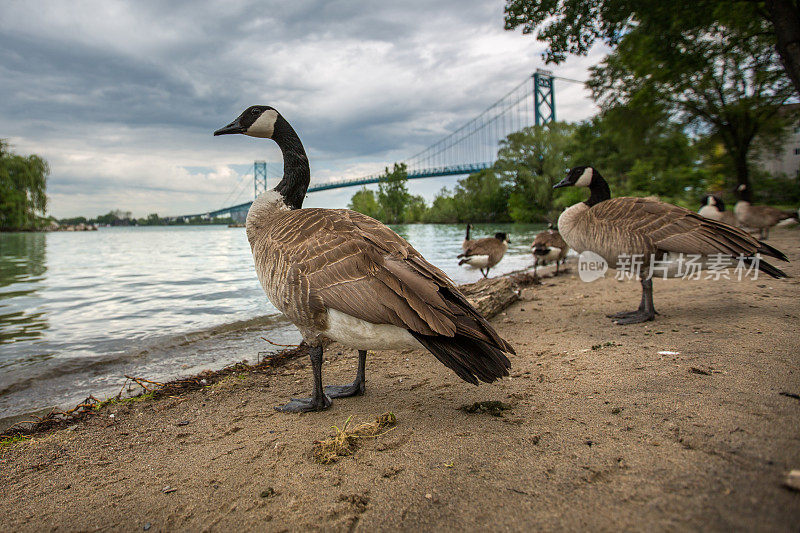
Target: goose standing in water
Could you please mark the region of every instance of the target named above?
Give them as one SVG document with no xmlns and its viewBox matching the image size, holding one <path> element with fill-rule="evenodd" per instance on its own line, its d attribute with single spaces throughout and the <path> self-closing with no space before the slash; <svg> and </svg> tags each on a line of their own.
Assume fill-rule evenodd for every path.
<svg viewBox="0 0 800 533">
<path fill-rule="evenodd" d="M 491 382 L 508 374 L 510 363 L 506 355 L 515 351 L 469 303 L 443 272 L 426 261 L 410 244 L 377 220 L 347 209 L 301 208 L 310 180 L 309 164 L 303 145 L 293 128 L 273 107 L 252 105 L 230 124 L 216 131 L 213 135 L 240 134 L 273 139 L 282 151 L 284 162 L 284 176 L 274 190 L 265 192 L 253 202 L 246 219 L 246 233 L 253 253 L 257 275 L 270 301 L 296 325 L 309 346 L 313 378 L 312 398 L 295 399 L 276 409 L 287 412 L 300 412 L 326 409 L 334 398 L 363 394 L 365 385 L 366 350 L 425 348 L 460 377 L 469 383 Z M 322 387 L 323 346 L 333 340 L 359 351 L 357 378 L 351 385 Z"/>
<path fill-rule="evenodd" d="M 728 224 L 732 226 L 739 226 L 735 215 L 730 211 L 726 211 L 725 204 L 721 197 L 716 195 L 706 194 L 701 201 L 702 205 L 698 212 L 702 216 L 714 220 Z"/>
<path fill-rule="evenodd" d="M 734 210 L 736 217 L 741 225 L 749 229 L 759 230 L 759 239 L 767 239 L 770 228 L 776 225 L 783 220 L 792 219 L 800 220 L 797 213 L 793 211 L 784 211 L 771 206 L 761 205 L 751 205 L 752 195 L 749 188 L 743 184 L 738 186 L 736 190 L 741 199 L 734 205 Z"/>
<path fill-rule="evenodd" d="M 498 232 L 492 237 L 470 240 L 462 253 L 457 256 L 460 260 L 459 265 L 465 264 L 473 268 L 479 268 L 484 278 L 488 277 L 489 270 L 498 263 L 503 257 L 507 249 L 510 242 L 506 233 L 502 232 Z"/>
<path fill-rule="evenodd" d="M 623 257 L 639 256 L 642 260 L 641 270 L 642 298 L 638 310 L 608 315 L 618 324 L 630 324 L 653 320 L 656 313 L 653 303 L 652 279 L 648 272 L 653 259 L 659 262 L 658 272 L 668 277 L 679 277 L 682 254 L 702 256 L 704 265 L 709 255 L 722 254 L 731 256 L 734 260 L 741 256 L 752 257 L 760 253 L 786 261 L 786 256 L 778 250 L 752 237 L 740 229 L 702 217 L 698 214 L 678 206 L 644 198 L 624 197 L 611 199 L 609 186 L 597 170 L 589 166 L 580 166 L 572 169 L 554 188 L 572 186 L 589 188 L 590 195 L 587 201 L 573 205 L 562 213 L 558 221 L 558 228 L 566 242 L 577 252 L 591 251 L 603 257 L 611 269 L 625 266 Z M 786 277 L 785 273 L 763 260 L 758 260 L 758 269 L 775 278 Z"/>
<path fill-rule="evenodd" d="M 472 227 L 470 223 L 467 223 L 466 228 L 466 234 L 464 239 L 462 242 L 462 250 L 466 251 L 472 242 L 470 238 L 470 231 Z"/>
<path fill-rule="evenodd" d="M 551 224 L 547 230 L 543 231 L 536 235 L 531 246 L 532 251 L 535 260 L 534 264 L 535 272 L 539 264 L 546 264 L 550 261 L 555 261 L 556 267 L 556 274 L 559 274 L 559 265 L 566 257 L 569 250 L 569 247 L 558 231 L 553 229 Z"/>
</svg>

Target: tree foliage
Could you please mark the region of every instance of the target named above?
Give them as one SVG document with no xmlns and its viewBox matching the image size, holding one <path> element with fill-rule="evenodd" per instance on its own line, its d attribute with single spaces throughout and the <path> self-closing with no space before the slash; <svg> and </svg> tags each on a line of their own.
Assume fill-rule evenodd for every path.
<svg viewBox="0 0 800 533">
<path fill-rule="evenodd" d="M 750 159 L 754 140 L 759 136 L 781 137 L 788 117 L 779 115 L 779 110 L 793 94 L 793 87 L 784 74 L 773 46 L 767 38 L 755 36 L 745 39 L 737 28 L 745 23 L 729 27 L 718 25 L 682 33 L 667 43 L 663 35 L 654 34 L 635 27 L 620 40 L 617 49 L 599 65 L 592 68 L 590 86 L 597 101 L 603 110 L 625 106 L 641 109 L 662 109 L 682 124 L 693 127 L 696 134 L 715 137 L 722 142 L 734 168 L 738 183 L 749 185 Z"/>
<path fill-rule="evenodd" d="M 735 32 L 743 43 L 752 39 L 768 42 L 780 57 L 786 73 L 792 79 L 795 91 L 800 93 L 800 6 L 797 0 L 695 0 L 691 2 L 666 2 L 657 0 L 507 0 L 505 8 L 505 29 L 511 30 L 521 27 L 524 34 L 534 33 L 537 39 L 547 43 L 548 47 L 543 55 L 547 62 L 560 63 L 570 54 L 585 55 L 597 40 L 615 48 L 630 32 L 637 31 L 657 38 L 665 48 L 669 48 L 684 35 L 710 32 L 719 27 L 725 27 Z"/>
<path fill-rule="evenodd" d="M 10 151 L 8 144 L 0 139 L 0 228 L 15 229 L 27 229 L 36 227 L 45 213 L 47 206 L 46 186 L 49 173 L 49 167 L 46 161 L 37 155 L 21 156 Z"/>
<path fill-rule="evenodd" d="M 356 211 L 376 219 L 381 220 L 382 218 L 382 212 L 374 191 L 370 190 L 363 186 L 361 189 L 353 195 L 347 208 Z"/>
<path fill-rule="evenodd" d="M 378 200 L 380 204 L 384 221 L 390 223 L 398 223 L 402 222 L 405 209 L 410 199 L 410 195 L 407 188 L 407 168 L 405 163 L 395 163 L 391 172 L 387 166 L 385 178 L 379 183 Z"/>
</svg>

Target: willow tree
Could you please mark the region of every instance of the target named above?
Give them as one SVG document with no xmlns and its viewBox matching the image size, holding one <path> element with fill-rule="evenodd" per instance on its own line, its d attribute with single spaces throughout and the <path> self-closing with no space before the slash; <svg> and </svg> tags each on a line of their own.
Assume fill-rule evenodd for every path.
<svg viewBox="0 0 800 533">
<path fill-rule="evenodd" d="M 37 155 L 21 156 L 10 151 L 8 143 L 0 139 L 0 229 L 27 229 L 36 226 L 39 217 L 44 215 L 47 206 L 46 183 L 49 170 L 47 162 Z"/>
</svg>

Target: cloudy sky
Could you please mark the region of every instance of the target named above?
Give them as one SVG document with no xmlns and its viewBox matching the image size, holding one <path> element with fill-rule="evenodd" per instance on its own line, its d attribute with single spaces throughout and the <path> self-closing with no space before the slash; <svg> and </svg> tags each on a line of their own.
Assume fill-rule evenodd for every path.
<svg viewBox="0 0 800 533">
<path fill-rule="evenodd" d="M 7 138 L 18 153 L 38 153 L 51 163 L 49 214 L 56 216 L 95 216 L 117 208 L 142 216 L 155 212 L 164 215 L 200 212 L 252 199 L 252 160 L 280 161 L 280 153 L 271 141 L 240 136 L 213 137 L 211 132 L 233 120 L 248 104 L 267 104 L 276 107 L 291 122 L 303 140 L 310 157 L 314 182 L 369 174 L 418 152 L 482 111 L 540 67 L 542 46 L 533 37 L 503 30 L 503 0 L 430 0 L 385 2 L 284 0 L 271 2 L 109 1 L 3 1 L 0 8 L 0 138 Z M 578 85 L 561 83 L 557 93 L 558 119 L 581 120 L 596 112 L 586 92 Z M 601 58 L 602 49 L 586 58 L 574 58 L 552 70 L 563 77 L 586 79 L 586 69 Z M 309 195 L 306 206 L 344 207 L 354 189 Z M 443 185 L 453 185 L 455 177 L 410 182 L 412 192 L 431 198 Z"/>
</svg>

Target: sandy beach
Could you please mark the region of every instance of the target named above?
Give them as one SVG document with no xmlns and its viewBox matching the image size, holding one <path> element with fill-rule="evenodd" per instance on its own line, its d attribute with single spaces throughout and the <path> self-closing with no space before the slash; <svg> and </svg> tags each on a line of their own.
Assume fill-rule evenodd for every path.
<svg viewBox="0 0 800 533">
<path fill-rule="evenodd" d="M 336 400 L 328 411 L 299 415 L 277 413 L 272 407 L 310 392 L 310 369 L 306 360 L 294 360 L 271 374 L 240 372 L 193 392 L 106 407 L 86 420 L 0 448 L 0 526 L 7 531 L 387 530 L 730 530 L 795 531 L 800 521 L 800 493 L 783 486 L 786 473 L 800 467 L 800 235 L 798 228 L 776 229 L 768 242 L 788 254 L 791 264 L 779 264 L 793 278 L 737 281 L 655 280 L 655 322 L 615 327 L 604 314 L 637 307 L 641 286 L 607 277 L 589 284 L 579 281 L 573 265 L 568 273 L 523 290 L 521 299 L 492 320 L 499 333 L 518 349 L 509 379 L 476 387 L 463 382 L 427 352 L 372 352 L 367 362 L 367 388 L 365 396 Z M 313 461 L 311 446 L 347 421 L 367 422 L 388 411 L 396 415 L 396 426 L 374 438 L 365 438 L 353 454 L 326 466 Z M 323 377 L 326 385 L 353 381 L 356 354 L 333 347 L 327 351 Z M 500 416 L 462 411 L 460 407 L 483 401 L 501 401 L 512 407 Z"/>
</svg>

